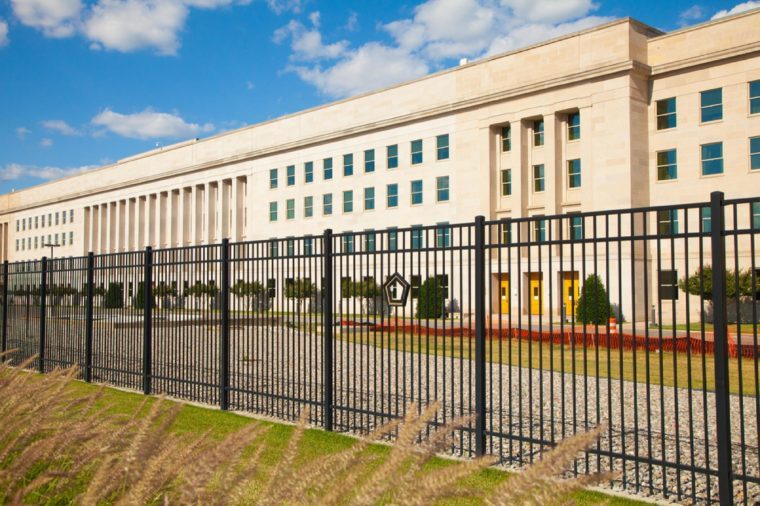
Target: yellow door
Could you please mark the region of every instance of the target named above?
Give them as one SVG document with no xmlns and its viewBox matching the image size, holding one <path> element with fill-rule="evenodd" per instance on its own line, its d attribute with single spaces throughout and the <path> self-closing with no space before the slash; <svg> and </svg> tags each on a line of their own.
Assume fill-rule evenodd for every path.
<svg viewBox="0 0 760 506">
<path fill-rule="evenodd" d="M 507 274 L 502 274 L 500 282 L 500 308 L 502 314 L 509 314 L 509 279 Z"/>
<path fill-rule="evenodd" d="M 530 273 L 529 283 L 530 299 L 530 315 L 542 315 L 542 273 Z"/>
<path fill-rule="evenodd" d="M 562 274 L 563 282 L 563 301 L 566 318 L 571 319 L 574 315 L 575 310 L 580 291 L 578 272 L 565 272 Z"/>
</svg>

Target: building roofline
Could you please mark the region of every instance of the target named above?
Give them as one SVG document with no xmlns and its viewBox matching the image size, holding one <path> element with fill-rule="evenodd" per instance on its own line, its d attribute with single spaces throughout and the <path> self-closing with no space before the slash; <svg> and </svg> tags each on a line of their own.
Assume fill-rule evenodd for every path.
<svg viewBox="0 0 760 506">
<path fill-rule="evenodd" d="M 729 15 L 727 15 L 717 19 L 712 19 L 667 32 L 663 32 L 659 35 L 655 36 L 650 39 L 652 41 L 656 41 L 670 37 L 697 30 L 710 26 L 757 14 L 760 13 L 760 6 L 752 9 L 745 11 Z"/>
</svg>

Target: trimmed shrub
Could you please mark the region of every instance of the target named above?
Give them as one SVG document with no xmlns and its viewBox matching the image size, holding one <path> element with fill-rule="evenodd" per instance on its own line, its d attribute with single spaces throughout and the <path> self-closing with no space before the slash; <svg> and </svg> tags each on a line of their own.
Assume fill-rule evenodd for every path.
<svg viewBox="0 0 760 506">
<path fill-rule="evenodd" d="M 435 277 L 425 279 L 419 290 L 419 295 L 416 314 L 417 318 L 439 318 L 443 316 L 445 300 L 445 289 Z"/>
<path fill-rule="evenodd" d="M 109 283 L 108 288 L 105 294 L 103 303 L 103 307 L 110 309 L 123 308 L 124 304 L 123 283 Z"/>
<path fill-rule="evenodd" d="M 587 277 L 583 285 L 577 306 L 576 315 L 578 321 L 585 324 L 595 324 L 606 325 L 611 314 L 611 310 L 606 290 L 604 284 L 598 276 L 592 274 Z"/>
</svg>

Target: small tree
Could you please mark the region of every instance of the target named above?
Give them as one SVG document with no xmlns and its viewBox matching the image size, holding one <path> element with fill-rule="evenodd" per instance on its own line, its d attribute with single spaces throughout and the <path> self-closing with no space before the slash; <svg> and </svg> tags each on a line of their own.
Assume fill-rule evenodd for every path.
<svg viewBox="0 0 760 506">
<path fill-rule="evenodd" d="M 604 285 L 600 278 L 596 275 L 591 274 L 587 277 L 583 285 L 577 306 L 576 314 L 578 321 L 584 324 L 607 324 L 611 313 L 608 296 Z"/>
<path fill-rule="evenodd" d="M 419 318 L 440 318 L 443 314 L 446 295 L 444 288 L 438 279 L 432 277 L 426 279 L 420 287 L 416 315 Z"/>
<path fill-rule="evenodd" d="M 260 283 L 255 281 L 253 282 L 246 282 L 242 280 L 238 280 L 230 289 L 230 293 L 238 297 L 243 299 L 247 302 L 246 306 L 250 307 L 252 301 L 257 300 L 265 293 L 264 286 Z"/>
<path fill-rule="evenodd" d="M 297 311 L 300 312 L 301 308 L 301 303 L 303 299 L 308 299 L 317 293 L 316 285 L 309 281 L 311 280 L 298 278 L 286 283 L 285 290 L 285 297 L 297 300 Z"/>
<path fill-rule="evenodd" d="M 683 278 L 678 281 L 678 285 L 681 290 L 691 295 L 700 296 L 705 300 L 713 301 L 713 268 L 708 265 L 698 269 L 690 276 Z M 752 271 L 749 269 L 739 271 L 738 278 L 736 272 L 732 270 L 726 270 L 726 293 L 727 299 L 735 299 L 752 296 Z"/>
<path fill-rule="evenodd" d="M 144 282 L 138 282 L 137 291 L 135 295 L 132 300 L 132 305 L 134 309 L 145 309 L 145 297 Z M 155 307 L 155 298 L 150 302 L 152 303 L 151 307 Z"/>
<path fill-rule="evenodd" d="M 113 282 L 108 284 L 108 288 L 105 294 L 103 305 L 104 308 L 112 309 L 123 308 L 124 304 L 123 291 L 123 283 L 118 283 Z"/>
</svg>

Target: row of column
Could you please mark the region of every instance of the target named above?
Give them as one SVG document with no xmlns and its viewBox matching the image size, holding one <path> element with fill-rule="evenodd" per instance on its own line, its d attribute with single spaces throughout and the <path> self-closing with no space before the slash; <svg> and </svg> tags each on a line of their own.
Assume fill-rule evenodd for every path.
<svg viewBox="0 0 760 506">
<path fill-rule="evenodd" d="M 84 241 L 82 253 L 110 253 L 139 250 L 149 246 L 156 248 L 174 247 L 217 243 L 226 237 L 237 242 L 245 238 L 247 207 L 247 177 L 238 177 L 219 181 L 215 181 L 123 199 L 84 207 Z"/>
<path fill-rule="evenodd" d="M 9 241 L 8 237 L 9 231 L 9 223 L 0 223 L 0 262 L 3 262 L 9 259 L 8 245 Z"/>
</svg>

